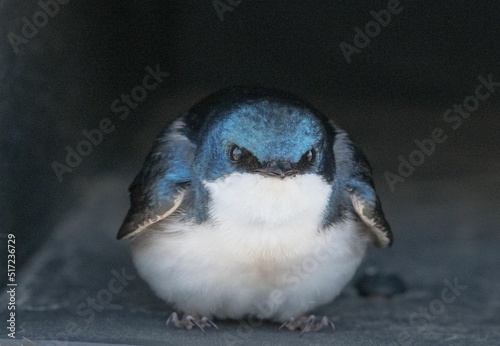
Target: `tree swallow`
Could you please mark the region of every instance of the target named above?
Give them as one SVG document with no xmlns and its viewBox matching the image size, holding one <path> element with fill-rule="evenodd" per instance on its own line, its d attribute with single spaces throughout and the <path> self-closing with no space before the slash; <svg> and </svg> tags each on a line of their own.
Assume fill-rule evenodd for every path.
<svg viewBox="0 0 500 346">
<path fill-rule="evenodd" d="M 294 96 L 274 89 L 236 87 L 222 90 L 204 99 L 183 115 L 172 122 L 158 137 L 141 170 L 130 187 L 131 207 L 116 237 L 130 239 L 133 260 L 140 275 L 160 298 L 173 305 L 180 315 L 174 312 L 167 322 L 181 328 L 216 326 L 212 319 L 241 319 L 249 316 L 282 323 L 281 327 L 308 332 L 333 324 L 327 317 L 317 318 L 309 313 L 317 307 L 331 302 L 354 275 L 370 243 L 383 247 L 392 245 L 392 234 L 374 187 L 370 165 L 362 152 L 349 138 L 347 133 L 308 104 Z"/>
</svg>

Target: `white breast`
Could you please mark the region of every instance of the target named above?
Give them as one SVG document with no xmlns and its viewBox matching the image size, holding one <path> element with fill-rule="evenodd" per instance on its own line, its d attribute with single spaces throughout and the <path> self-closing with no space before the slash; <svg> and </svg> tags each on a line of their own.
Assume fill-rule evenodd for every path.
<svg viewBox="0 0 500 346">
<path fill-rule="evenodd" d="M 351 278 L 364 255 L 366 244 L 359 236 L 354 222 L 345 222 L 320 231 L 320 226 L 332 187 L 316 175 L 311 174 L 282 179 L 261 176 L 256 174 L 235 174 L 212 182 L 203 182 L 211 197 L 210 219 L 202 225 L 171 220 L 164 225 L 164 232 L 145 232 L 133 240 L 134 260 L 140 274 L 160 297 L 173 304 L 182 311 L 223 318 L 240 318 L 247 314 L 282 321 L 306 312 L 317 306 L 331 301 Z"/>
</svg>

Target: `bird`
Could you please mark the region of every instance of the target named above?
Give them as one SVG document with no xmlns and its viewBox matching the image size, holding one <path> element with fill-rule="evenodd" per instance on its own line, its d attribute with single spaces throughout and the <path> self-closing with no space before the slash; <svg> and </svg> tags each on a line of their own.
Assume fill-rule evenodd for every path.
<svg viewBox="0 0 500 346">
<path fill-rule="evenodd" d="M 129 188 L 131 205 L 116 238 L 129 240 L 132 258 L 138 273 L 156 295 L 175 308 L 166 323 L 182 329 L 218 328 L 215 320 L 236 320 L 251 317 L 280 324 L 280 329 L 299 330 L 301 334 L 335 326 L 328 316 L 317 317 L 312 311 L 334 300 L 353 277 L 369 246 L 387 247 L 392 244 L 393 236 L 374 185 L 371 167 L 365 155 L 344 130 L 306 101 L 291 93 L 273 88 L 237 86 L 222 89 L 204 98 L 171 122 L 158 136 L 140 171 Z"/>
</svg>

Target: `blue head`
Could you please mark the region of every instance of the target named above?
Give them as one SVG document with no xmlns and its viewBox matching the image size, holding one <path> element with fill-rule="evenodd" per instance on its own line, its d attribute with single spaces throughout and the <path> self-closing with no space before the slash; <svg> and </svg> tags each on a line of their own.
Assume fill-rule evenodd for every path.
<svg viewBox="0 0 500 346">
<path fill-rule="evenodd" d="M 203 126 L 199 127 L 196 139 L 198 149 L 195 159 L 195 173 L 200 180 L 213 180 L 232 173 L 252 173 L 282 179 L 292 178 L 301 174 L 315 174 L 322 175 L 326 181 L 332 181 L 334 172 L 333 143 L 334 133 L 323 117 L 305 104 L 282 94 L 270 96 L 268 90 L 265 96 L 261 96 L 257 93 L 248 95 L 240 102 L 220 102 L 207 113 Z"/>
</svg>

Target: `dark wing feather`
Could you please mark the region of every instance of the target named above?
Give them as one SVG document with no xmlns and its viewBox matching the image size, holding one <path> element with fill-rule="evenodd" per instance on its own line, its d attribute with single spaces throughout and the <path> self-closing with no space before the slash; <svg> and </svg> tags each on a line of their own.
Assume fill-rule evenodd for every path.
<svg viewBox="0 0 500 346">
<path fill-rule="evenodd" d="M 195 145 L 186 136 L 184 132 L 184 123 L 182 117 L 173 122 L 157 139 L 153 148 L 149 154 L 140 173 L 136 177 L 129 189 L 130 193 L 131 206 L 117 235 L 118 239 L 135 236 L 157 222 L 166 218 L 178 209 L 182 203 L 190 180 L 191 168 L 194 157 Z"/>
<path fill-rule="evenodd" d="M 373 181 L 372 176 L 371 168 L 365 156 L 359 148 L 352 142 L 344 131 L 331 122 L 335 130 L 334 151 L 337 177 L 343 181 L 343 185 L 347 191 L 354 210 L 369 231 L 376 245 L 382 247 L 391 246 L 393 238 L 391 228 L 384 215 L 381 203 L 377 195 Z"/>
</svg>

